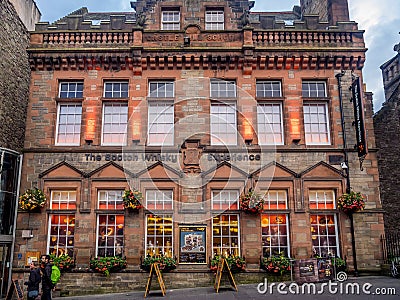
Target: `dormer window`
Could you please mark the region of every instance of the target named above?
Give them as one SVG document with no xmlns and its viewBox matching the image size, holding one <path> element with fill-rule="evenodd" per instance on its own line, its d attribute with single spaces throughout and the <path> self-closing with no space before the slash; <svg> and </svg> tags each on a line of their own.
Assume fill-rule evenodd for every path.
<svg viewBox="0 0 400 300">
<path fill-rule="evenodd" d="M 161 25 L 161 30 L 180 30 L 180 13 L 179 9 L 166 9 L 162 11 L 162 17 L 161 15 L 162 20 Z"/>
<path fill-rule="evenodd" d="M 205 29 L 208 30 L 224 30 L 224 13 L 223 9 L 208 9 L 206 10 L 205 21 Z"/>
</svg>

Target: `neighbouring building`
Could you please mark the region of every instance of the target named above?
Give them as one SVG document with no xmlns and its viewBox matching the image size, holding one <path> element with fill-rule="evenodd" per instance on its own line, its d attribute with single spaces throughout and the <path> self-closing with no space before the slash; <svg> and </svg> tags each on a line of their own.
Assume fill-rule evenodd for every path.
<svg viewBox="0 0 400 300">
<path fill-rule="evenodd" d="M 381 66 L 385 96 L 385 101 L 382 107 L 374 116 L 374 124 L 377 148 L 379 149 L 378 156 L 378 162 L 380 177 L 381 193 L 382 205 L 385 211 L 384 219 L 385 221 L 385 228 L 389 231 L 398 232 L 399 228 L 398 223 L 398 214 L 400 210 L 400 202 L 397 196 L 400 191 L 398 184 L 400 178 L 396 171 L 399 164 L 400 153 L 397 146 L 400 135 L 400 113 L 399 109 L 400 99 L 400 44 L 394 46 L 394 51 L 398 52 L 394 57 Z"/>
<path fill-rule="evenodd" d="M 29 95 L 30 69 L 26 50 L 29 45 L 29 36 L 28 29 L 22 20 L 30 21 L 35 24 L 39 19 L 40 14 L 36 7 L 36 14 L 27 14 L 23 16 L 16 11 L 12 3 L 7 0 L 0 3 L 0 71 L 0 177 L 0 279 L 0 298 L 5 296 L 11 277 L 11 267 L 12 263 L 17 211 L 17 199 L 19 184 L 20 166 L 21 158 L 20 153 L 24 145 L 25 122 Z M 34 1 L 27 1 L 22 1 L 35 7 Z"/>
<path fill-rule="evenodd" d="M 379 271 L 381 252 L 378 246 L 383 229 L 383 216 L 379 195 L 379 180 L 372 117 L 372 95 L 360 89 L 359 116 L 363 116 L 368 150 L 361 170 L 358 154 L 353 145 L 357 144 L 352 97 L 349 87 L 357 80 L 363 87 L 362 74 L 366 51 L 362 31 L 349 18 L 346 0 L 306 1 L 286 12 L 252 12 L 254 1 L 167 1 L 140 0 L 130 3 L 136 12 L 114 13 L 91 13 L 84 7 L 53 23 L 39 23 L 32 33 L 28 53 L 32 71 L 21 189 L 39 187 L 48 198 L 45 208 L 35 214 L 19 210 L 14 267 L 19 274 L 30 258 L 40 253 L 67 254 L 75 258 L 77 272 L 64 275 L 60 292 L 71 295 L 93 291 L 144 288 L 147 275 L 139 271 L 140 259 L 148 255 L 163 255 L 177 257 L 178 269 L 166 277 L 168 288 L 209 284 L 213 277 L 207 265 L 214 254 L 228 254 L 245 256 L 249 272 L 241 275 L 260 279 L 263 275 L 259 268 L 260 258 L 282 253 L 295 259 L 309 258 L 314 254 L 339 256 L 347 259 L 351 271 L 353 264 L 350 218 L 336 208 L 337 198 L 350 188 L 363 194 L 367 200 L 365 210 L 354 215 L 355 241 L 359 271 Z M 90 257 L 115 256 L 127 257 L 128 270 L 120 275 L 124 280 L 113 277 L 102 287 L 103 278 L 86 271 Z M 240 209 L 239 197 L 251 189 L 262 195 L 265 200 L 263 213 L 256 215 L 247 214 Z M 128 188 L 140 190 L 144 208 L 136 212 L 123 209 L 122 194 Z"/>
</svg>

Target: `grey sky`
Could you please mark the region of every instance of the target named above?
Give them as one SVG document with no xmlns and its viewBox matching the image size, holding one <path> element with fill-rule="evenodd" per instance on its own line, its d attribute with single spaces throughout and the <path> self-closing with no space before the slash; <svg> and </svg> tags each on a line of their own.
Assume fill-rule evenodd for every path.
<svg viewBox="0 0 400 300">
<path fill-rule="evenodd" d="M 350 8 L 350 19 L 358 23 L 361 30 L 365 30 L 365 39 L 368 50 L 364 72 L 364 81 L 367 86 L 367 91 L 374 93 L 374 108 L 375 112 L 379 110 L 384 100 L 383 86 L 381 72 L 379 66 L 391 58 L 396 54 L 393 50 L 393 46 L 400 42 L 400 38 L 399 34 L 400 28 L 400 0 L 348 0 Z M 90 12 L 96 12 L 107 11 L 111 12 L 126 11 L 133 11 L 130 7 L 130 0 L 60 0 L 56 2 L 53 0 L 35 0 L 42 14 L 42 21 L 46 21 L 53 22 L 81 7 L 86 6 Z M 300 0 L 256 0 L 254 11 L 279 11 L 292 10 L 294 5 L 299 5 Z"/>
</svg>

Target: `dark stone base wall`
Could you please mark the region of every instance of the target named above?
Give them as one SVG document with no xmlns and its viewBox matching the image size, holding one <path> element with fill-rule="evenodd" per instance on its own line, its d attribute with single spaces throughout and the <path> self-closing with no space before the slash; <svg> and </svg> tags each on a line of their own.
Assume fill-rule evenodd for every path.
<svg viewBox="0 0 400 300">
<path fill-rule="evenodd" d="M 30 71 L 26 49 L 29 44 L 29 35 L 23 24 L 20 20 L 12 4 L 7 0 L 0 2 L 0 39 L 0 44 L 1 48 L 0 55 L 0 141 L 0 147 L 11 149 L 17 151 L 21 151 L 23 146 L 25 131 L 26 108 L 29 96 Z"/>
</svg>

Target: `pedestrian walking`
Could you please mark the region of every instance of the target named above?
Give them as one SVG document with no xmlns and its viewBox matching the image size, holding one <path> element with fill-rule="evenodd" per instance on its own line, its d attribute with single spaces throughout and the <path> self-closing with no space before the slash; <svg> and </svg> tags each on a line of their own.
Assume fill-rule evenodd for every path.
<svg viewBox="0 0 400 300">
<path fill-rule="evenodd" d="M 40 269 L 36 267 L 35 263 L 31 261 L 30 266 L 30 273 L 28 281 L 23 284 L 28 286 L 27 287 L 28 295 L 28 300 L 34 300 L 38 297 L 39 291 L 39 285 L 41 281 L 41 278 Z"/>
<path fill-rule="evenodd" d="M 41 264 L 42 286 L 42 295 L 41 300 L 50 300 L 52 299 L 52 295 L 51 293 L 54 286 L 51 280 L 52 267 L 50 263 L 50 256 L 48 255 L 42 255 L 41 258 Z"/>
</svg>

